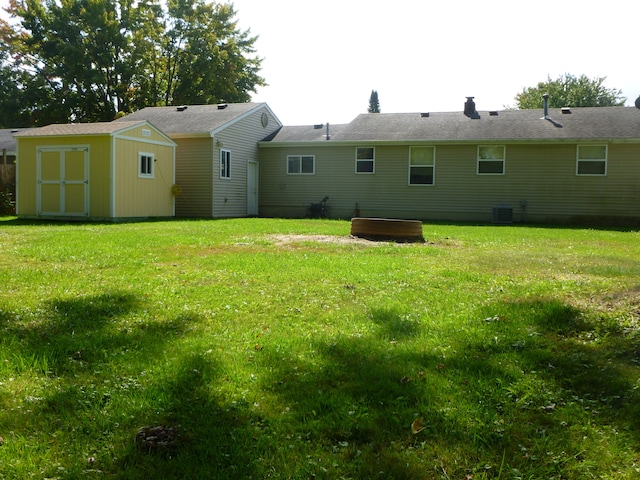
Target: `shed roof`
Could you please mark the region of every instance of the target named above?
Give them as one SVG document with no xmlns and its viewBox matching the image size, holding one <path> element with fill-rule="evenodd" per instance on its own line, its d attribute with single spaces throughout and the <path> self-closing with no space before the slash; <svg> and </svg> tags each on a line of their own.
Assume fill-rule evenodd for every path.
<svg viewBox="0 0 640 480">
<path fill-rule="evenodd" d="M 82 135 L 93 135 L 116 134 L 127 129 L 147 123 L 141 120 L 136 121 L 120 122 L 119 123 L 111 122 L 87 123 L 53 124 L 47 126 L 21 131 L 15 134 L 16 137 L 30 137 L 53 136 Z"/>
<path fill-rule="evenodd" d="M 603 140 L 640 141 L 640 109 L 632 107 L 584 107 L 567 109 L 549 109 L 547 119 L 542 109 L 522 110 L 483 111 L 471 118 L 462 112 L 370 114 L 361 114 L 348 124 L 334 127 L 331 136 L 331 142 L 407 142 L 416 141 L 445 142 L 550 141 Z M 322 141 L 312 126 L 304 127 L 283 127 L 273 138 L 267 139 L 270 144 Z"/>
<path fill-rule="evenodd" d="M 231 103 L 233 104 L 172 106 L 164 107 L 147 107 L 130 114 L 115 121 L 115 123 L 134 120 L 147 120 L 169 135 L 186 134 L 211 134 L 260 109 L 268 109 L 267 103 Z"/>
</svg>

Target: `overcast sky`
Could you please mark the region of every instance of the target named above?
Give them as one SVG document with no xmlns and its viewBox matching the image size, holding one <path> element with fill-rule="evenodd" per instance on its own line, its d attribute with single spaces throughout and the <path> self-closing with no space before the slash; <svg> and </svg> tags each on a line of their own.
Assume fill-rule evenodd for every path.
<svg viewBox="0 0 640 480">
<path fill-rule="evenodd" d="M 586 74 L 589 78 L 606 77 L 605 87 L 622 90 L 628 105 L 633 105 L 640 92 L 640 60 L 638 56 L 638 22 L 640 18 L 640 2 L 636 0 L 609 0 L 605 2 L 586 2 L 582 0 L 540 0 L 527 2 L 511 0 L 367 0 L 234 0 L 239 28 L 259 37 L 256 43 L 257 55 L 264 59 L 261 74 L 269 85 L 259 89 L 252 100 L 267 103 L 285 125 L 325 123 L 346 123 L 367 110 L 371 90 L 377 90 L 382 113 L 454 111 L 462 110 L 467 96 L 474 96 L 478 110 L 497 110 L 515 105 L 514 96 L 524 88 L 565 73 L 576 75 Z M 8 0 L 0 0 L 0 5 L 6 6 Z"/>
</svg>

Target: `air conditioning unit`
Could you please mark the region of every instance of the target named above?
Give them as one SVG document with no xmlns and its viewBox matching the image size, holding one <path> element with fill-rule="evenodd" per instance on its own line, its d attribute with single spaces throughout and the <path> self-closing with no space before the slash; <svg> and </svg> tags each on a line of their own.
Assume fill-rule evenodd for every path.
<svg viewBox="0 0 640 480">
<path fill-rule="evenodd" d="M 513 209 L 511 206 L 503 205 L 492 207 L 492 223 L 497 224 L 513 224 Z"/>
</svg>

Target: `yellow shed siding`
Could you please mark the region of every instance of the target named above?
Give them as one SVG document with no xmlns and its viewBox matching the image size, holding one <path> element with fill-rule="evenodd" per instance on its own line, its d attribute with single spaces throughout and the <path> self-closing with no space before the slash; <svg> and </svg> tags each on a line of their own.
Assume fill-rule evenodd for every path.
<svg viewBox="0 0 640 480">
<path fill-rule="evenodd" d="M 19 160 L 17 185 L 18 199 L 17 215 L 32 217 L 38 216 L 61 217 L 75 216 L 96 219 L 139 217 L 173 216 L 173 196 L 171 191 L 174 175 L 174 147 L 171 141 L 154 129 L 144 127 L 124 131 L 121 138 L 109 134 L 85 135 L 43 136 L 18 138 Z M 138 177 L 138 151 L 150 152 L 156 159 L 154 177 L 150 179 Z M 143 128 L 149 129 L 149 135 L 141 133 Z M 41 162 L 38 161 L 38 150 L 41 150 Z M 40 198 L 41 211 L 39 211 L 38 198 Z M 40 179 L 38 175 L 40 162 Z"/>
<path fill-rule="evenodd" d="M 118 218 L 164 217 L 173 216 L 173 196 L 171 190 L 174 183 L 173 158 L 173 147 L 154 143 L 147 143 L 129 139 L 117 138 L 115 152 L 115 192 L 113 217 Z M 153 157 L 153 175 L 149 177 L 140 176 L 140 157 L 141 153 Z"/>
<path fill-rule="evenodd" d="M 88 166 L 88 174 L 89 216 L 101 217 L 108 215 L 109 211 L 104 195 L 108 195 L 109 161 L 110 143 L 108 137 L 100 136 L 84 136 L 76 137 L 17 138 L 19 154 L 17 181 L 17 214 L 24 216 L 34 216 L 39 215 L 37 207 L 37 192 L 38 188 L 37 169 L 38 148 L 60 148 L 80 146 L 88 147 L 90 162 Z"/>
</svg>

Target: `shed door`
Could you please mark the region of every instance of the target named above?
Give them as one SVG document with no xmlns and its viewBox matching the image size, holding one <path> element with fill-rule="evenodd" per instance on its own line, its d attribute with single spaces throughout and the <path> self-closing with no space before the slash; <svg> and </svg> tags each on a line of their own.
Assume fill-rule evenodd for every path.
<svg viewBox="0 0 640 480">
<path fill-rule="evenodd" d="M 88 216 L 88 177 L 89 151 L 88 147 L 66 147 L 46 148 L 38 148 L 37 171 L 37 202 L 38 214 L 43 215 Z"/>
</svg>

